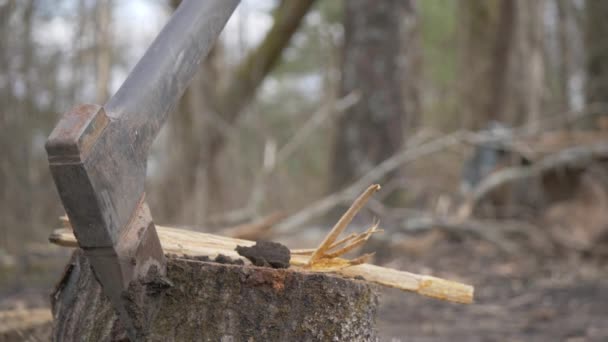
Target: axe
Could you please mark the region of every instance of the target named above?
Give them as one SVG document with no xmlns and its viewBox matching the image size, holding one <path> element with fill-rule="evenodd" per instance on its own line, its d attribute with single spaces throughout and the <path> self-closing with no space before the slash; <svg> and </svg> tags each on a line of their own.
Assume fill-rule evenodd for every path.
<svg viewBox="0 0 608 342">
<path fill-rule="evenodd" d="M 198 69 L 201 58 L 205 57 L 238 4 L 239 0 L 184 0 L 114 96 L 104 105 L 79 105 L 64 114 L 48 139 L 46 146 L 51 172 L 59 194 L 80 246 L 90 261 L 95 275 L 113 306 L 130 339 L 134 341 L 145 339 L 145 325 L 154 315 L 153 309 L 154 305 L 138 305 L 138 298 L 129 297 L 129 287 L 144 284 L 154 277 L 162 277 L 166 271 L 166 264 L 155 226 L 145 199 L 144 185 L 149 148 L 155 137 Z"/>
</svg>

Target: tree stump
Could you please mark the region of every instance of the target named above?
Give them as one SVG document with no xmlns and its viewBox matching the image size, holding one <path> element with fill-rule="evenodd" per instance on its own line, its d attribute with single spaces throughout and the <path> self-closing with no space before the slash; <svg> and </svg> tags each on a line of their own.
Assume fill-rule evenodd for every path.
<svg viewBox="0 0 608 342">
<path fill-rule="evenodd" d="M 149 323 L 146 340 L 153 341 L 377 341 L 375 326 L 378 297 L 373 285 L 363 281 L 346 279 L 329 274 L 305 272 L 291 269 L 280 269 L 194 260 L 169 256 L 167 270 L 168 286 L 164 291 L 159 311 Z M 103 294 L 86 258 L 78 249 L 74 254 L 52 297 L 52 304 L 54 321 L 53 334 L 54 341 L 115 341 L 128 340 L 109 302 Z M 129 291 L 143 291 L 140 287 Z"/>
</svg>

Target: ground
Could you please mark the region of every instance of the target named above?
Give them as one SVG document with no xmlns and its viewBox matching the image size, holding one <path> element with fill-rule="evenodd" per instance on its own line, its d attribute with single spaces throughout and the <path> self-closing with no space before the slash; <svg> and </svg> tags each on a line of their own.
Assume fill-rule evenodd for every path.
<svg viewBox="0 0 608 342">
<path fill-rule="evenodd" d="M 400 257 L 392 262 L 390 266 L 422 273 L 433 270 L 434 275 L 466 282 L 475 285 L 475 305 L 451 304 L 393 290 L 386 290 L 382 293 L 378 327 L 383 341 L 580 341 L 608 341 L 608 280 L 605 276 L 608 270 L 608 262 L 574 255 L 550 258 L 540 258 L 529 255 L 510 256 L 502 254 L 485 242 L 467 238 L 457 241 L 442 239 L 435 243 L 428 253 Z"/>
<path fill-rule="evenodd" d="M 533 250 L 513 256 L 499 251 L 495 246 L 472 237 L 448 237 L 440 234 L 434 242 L 421 249 L 402 248 L 392 249 L 390 255 L 383 255 L 382 260 L 387 266 L 419 273 L 431 273 L 437 276 L 473 284 L 475 288 L 475 305 L 452 304 L 395 290 L 382 290 L 378 322 L 378 327 L 382 341 L 608 341 L 608 280 L 605 276 L 608 272 L 608 260 L 570 253 L 551 257 L 535 255 Z M 49 256 L 43 258 L 48 271 L 42 272 L 33 259 L 28 260 L 28 270 L 36 276 L 25 273 L 15 274 L 9 277 L 4 273 L 0 297 L 0 309 L 48 305 L 48 294 L 53 285 L 51 279 L 59 277 L 64 256 L 61 251 L 56 251 L 55 267 L 48 267 Z M 409 238 L 414 240 L 425 236 Z M 39 284 L 32 286 L 34 280 Z"/>
</svg>

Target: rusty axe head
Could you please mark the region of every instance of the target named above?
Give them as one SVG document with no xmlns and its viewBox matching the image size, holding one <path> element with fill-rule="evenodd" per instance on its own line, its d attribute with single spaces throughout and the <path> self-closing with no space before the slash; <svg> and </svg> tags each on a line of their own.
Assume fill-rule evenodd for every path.
<svg viewBox="0 0 608 342">
<path fill-rule="evenodd" d="M 156 292 L 145 291 L 137 298 L 133 297 L 132 286 L 144 286 L 155 277 L 162 277 L 165 272 L 165 261 L 157 233 L 145 199 L 144 184 L 149 146 L 194 75 L 201 58 L 205 56 L 238 3 L 238 0 L 184 0 L 118 91 L 104 106 L 92 105 L 77 106 L 64 115 L 51 134 L 46 145 L 52 175 L 80 246 L 90 260 L 96 277 L 114 306 L 131 340 L 144 339 L 147 329 L 146 324 L 150 322 L 161 296 Z"/>
</svg>

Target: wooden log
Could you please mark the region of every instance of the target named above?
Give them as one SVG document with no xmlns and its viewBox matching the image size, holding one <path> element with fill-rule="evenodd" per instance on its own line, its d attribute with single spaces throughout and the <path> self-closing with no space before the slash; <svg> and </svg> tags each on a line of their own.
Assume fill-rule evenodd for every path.
<svg viewBox="0 0 608 342">
<path fill-rule="evenodd" d="M 168 259 L 167 279 L 170 285 L 164 292 L 161 306 L 156 316 L 146 325 L 148 330 L 146 341 L 376 341 L 375 321 L 378 302 L 376 291 L 368 282 L 331 275 L 290 269 L 278 269 L 202 261 L 173 256 Z M 117 341 L 126 340 L 126 336 L 114 312 L 94 276 L 87 260 L 77 249 L 52 297 L 53 314 L 55 319 L 53 337 L 55 341 Z M 131 288 L 128 292 L 151 291 L 144 286 Z M 136 292 L 128 296 L 138 296 Z"/>
</svg>

